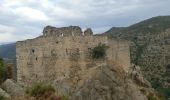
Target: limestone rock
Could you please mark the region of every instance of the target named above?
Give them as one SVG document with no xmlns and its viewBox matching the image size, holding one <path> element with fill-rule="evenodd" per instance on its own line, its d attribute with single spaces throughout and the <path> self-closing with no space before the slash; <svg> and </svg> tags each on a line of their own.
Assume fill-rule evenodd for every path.
<svg viewBox="0 0 170 100">
<path fill-rule="evenodd" d="M 3 90 L 0 88 L 0 96 L 2 96 L 6 98 L 8 100 L 12 99 L 11 98 L 11 96 Z"/>
<path fill-rule="evenodd" d="M 25 92 L 23 88 L 13 81 L 14 80 L 7 79 L 2 85 L 2 89 L 3 89 L 9 94 L 12 96 L 20 96 L 24 95 Z"/>
<path fill-rule="evenodd" d="M 95 71 L 96 74 L 84 84 L 82 88 L 79 89 L 73 96 L 72 100 L 147 100 L 147 97 L 143 94 L 142 94 L 138 88 L 135 83 L 134 83 L 123 73 L 119 71 L 122 69 L 115 69 L 111 67 L 105 66 L 99 66 Z"/>
<path fill-rule="evenodd" d="M 85 37 L 86 36 L 90 36 L 93 35 L 93 32 L 91 28 L 87 28 L 84 32 Z"/>
<path fill-rule="evenodd" d="M 144 78 L 141 71 L 140 72 L 140 67 L 135 65 L 132 65 L 132 67 L 130 67 L 130 71 L 129 71 L 133 80 L 139 85 L 141 85 L 145 87 L 151 87 L 151 84 L 145 79 Z"/>
</svg>

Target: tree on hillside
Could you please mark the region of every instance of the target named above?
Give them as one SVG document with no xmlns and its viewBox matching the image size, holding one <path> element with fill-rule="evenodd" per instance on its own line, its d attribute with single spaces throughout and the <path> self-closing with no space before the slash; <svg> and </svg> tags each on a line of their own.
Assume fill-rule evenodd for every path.
<svg viewBox="0 0 170 100">
<path fill-rule="evenodd" d="M 5 68 L 3 59 L 0 58 L 0 83 L 2 83 L 6 77 L 6 68 Z"/>
</svg>

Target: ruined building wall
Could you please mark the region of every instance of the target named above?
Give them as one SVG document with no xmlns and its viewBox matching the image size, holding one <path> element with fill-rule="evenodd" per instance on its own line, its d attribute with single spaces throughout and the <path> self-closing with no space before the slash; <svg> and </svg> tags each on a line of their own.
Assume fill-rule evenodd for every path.
<svg viewBox="0 0 170 100">
<path fill-rule="evenodd" d="M 130 65 L 129 44 L 126 42 L 115 40 L 111 40 L 109 39 L 105 36 L 93 36 L 91 31 L 90 30 L 86 31 L 86 34 L 82 33 L 81 29 L 78 27 L 73 27 L 73 26 L 65 28 L 59 28 L 49 27 L 49 26 L 45 28 L 43 32 L 43 36 L 41 36 L 37 38 L 24 41 L 17 42 L 16 50 L 17 60 L 17 81 L 21 84 L 28 85 L 33 83 L 36 81 L 47 81 L 52 82 L 62 80 L 66 78 L 70 78 L 74 76 L 76 74 L 81 74 L 90 68 L 91 68 L 101 63 L 107 63 L 107 61 L 120 63 L 119 64 L 125 69 L 123 70 L 127 71 Z M 90 57 L 90 50 L 94 47 L 98 45 L 100 43 L 106 44 L 109 47 L 106 52 L 106 58 L 102 60 L 95 60 Z"/>
</svg>

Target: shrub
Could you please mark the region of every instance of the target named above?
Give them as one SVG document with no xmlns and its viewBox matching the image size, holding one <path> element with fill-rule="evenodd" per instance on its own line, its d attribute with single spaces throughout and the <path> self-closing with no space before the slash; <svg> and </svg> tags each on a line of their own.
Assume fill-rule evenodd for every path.
<svg viewBox="0 0 170 100">
<path fill-rule="evenodd" d="M 170 88 L 159 88 L 158 90 L 161 94 L 162 92 L 165 97 L 166 98 L 168 98 L 166 99 L 170 98 Z"/>
<path fill-rule="evenodd" d="M 154 98 L 154 95 L 150 93 L 149 93 L 147 97 L 148 99 L 149 100 L 157 100 L 155 96 Z"/>
<path fill-rule="evenodd" d="M 37 83 L 35 84 L 31 87 L 26 90 L 26 93 L 30 95 L 35 97 L 43 95 L 48 92 L 55 92 L 55 89 L 50 85 L 48 85 L 44 83 Z"/>
<path fill-rule="evenodd" d="M 30 87 L 26 89 L 26 93 L 31 96 L 35 98 L 37 100 L 69 100 L 67 96 L 63 95 L 61 95 L 57 94 L 54 88 L 54 87 L 51 86 L 51 85 L 44 83 L 38 83 L 34 84 Z"/>
<path fill-rule="evenodd" d="M 160 81 L 156 78 L 154 78 L 151 83 L 153 88 L 158 89 L 156 88 L 162 87 L 162 85 Z"/>
<path fill-rule="evenodd" d="M 108 47 L 104 44 L 100 44 L 102 43 L 98 44 L 98 46 L 94 47 L 91 51 L 91 55 L 93 59 L 97 59 L 104 58 L 106 54 L 106 50 Z"/>
<path fill-rule="evenodd" d="M 0 95 L 0 100 L 6 100 L 6 98 L 4 96 Z"/>
<path fill-rule="evenodd" d="M 140 91 L 144 94 L 146 95 L 147 93 L 145 89 L 143 88 L 141 88 Z"/>
</svg>

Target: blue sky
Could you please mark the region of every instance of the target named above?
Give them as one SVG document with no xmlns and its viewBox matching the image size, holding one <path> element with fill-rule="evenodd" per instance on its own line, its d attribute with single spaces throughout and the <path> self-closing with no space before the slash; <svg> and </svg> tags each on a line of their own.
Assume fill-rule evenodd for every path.
<svg viewBox="0 0 170 100">
<path fill-rule="evenodd" d="M 58 27 L 74 25 L 82 27 L 83 29 L 91 27 L 95 33 L 100 33 L 104 32 L 114 26 L 127 26 L 151 17 L 163 15 L 170 15 L 170 0 L 0 0 L 0 44 L 3 43 L 10 42 L 27 39 L 29 38 L 33 38 L 42 34 L 43 27 L 47 25 L 52 25 Z"/>
</svg>

